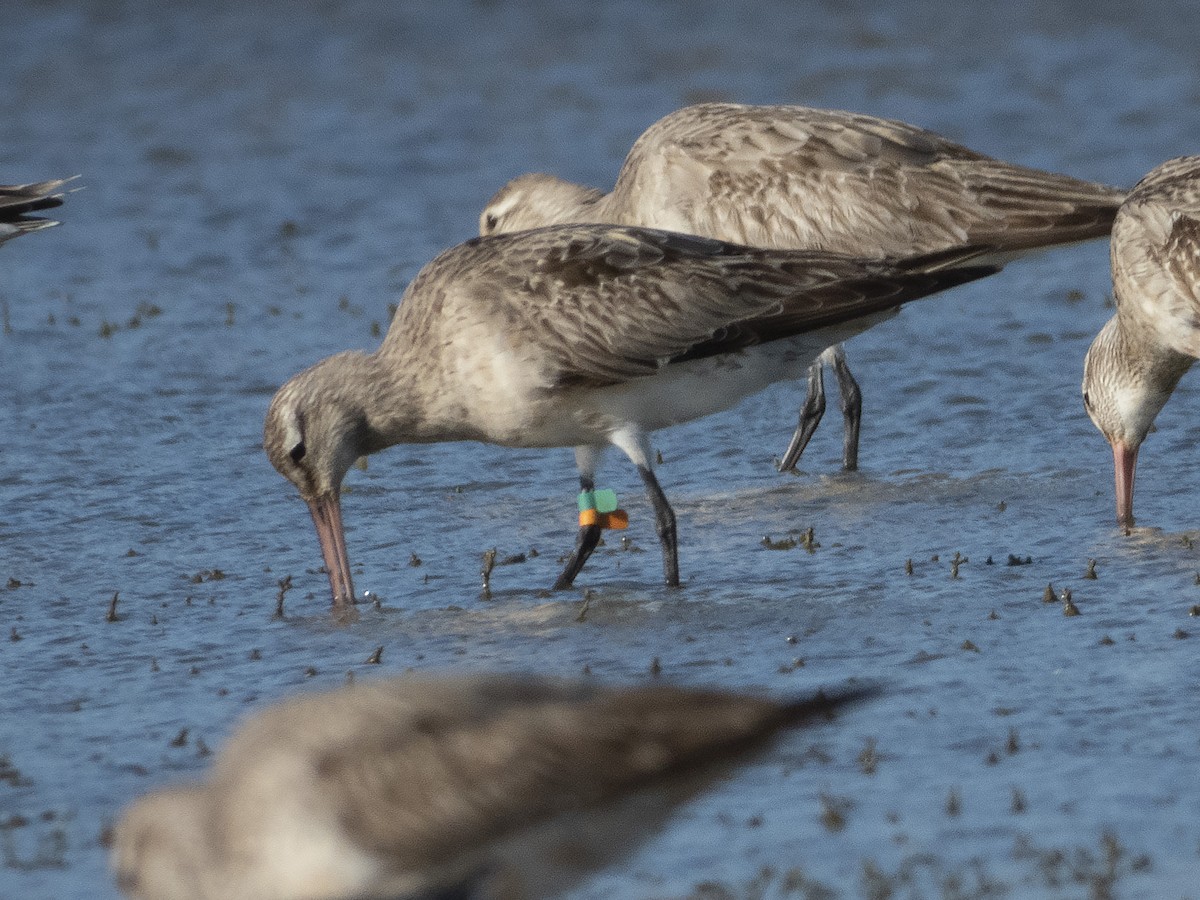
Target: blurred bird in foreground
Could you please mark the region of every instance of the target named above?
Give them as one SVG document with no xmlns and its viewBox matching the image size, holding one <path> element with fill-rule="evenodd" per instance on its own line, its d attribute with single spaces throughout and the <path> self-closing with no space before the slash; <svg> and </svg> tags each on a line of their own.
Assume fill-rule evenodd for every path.
<svg viewBox="0 0 1200 900">
<path fill-rule="evenodd" d="M 693 689 L 662 684 L 624 687 L 510 676 L 403 677 L 290 699 L 250 717 L 228 741 L 205 783 L 153 791 L 128 807 L 114 830 L 112 861 L 120 889 L 136 900 L 327 900 L 357 898 L 534 898 L 556 896 L 596 869 L 621 859 L 660 827 L 672 810 L 784 729 L 830 718 L 832 712 L 873 692 L 869 687 L 819 694 L 808 699 L 780 701 L 737 692 Z"/>
</svg>

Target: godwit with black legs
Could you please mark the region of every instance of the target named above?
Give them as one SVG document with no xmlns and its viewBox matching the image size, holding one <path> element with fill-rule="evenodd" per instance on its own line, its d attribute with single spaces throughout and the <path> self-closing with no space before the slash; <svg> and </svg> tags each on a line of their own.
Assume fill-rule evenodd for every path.
<svg viewBox="0 0 1200 900">
<path fill-rule="evenodd" d="M 283 384 L 269 405 L 264 430 L 264 449 L 275 468 L 295 485 L 310 508 L 328 571 L 335 608 L 353 603 L 354 592 L 338 497 L 343 477 L 358 457 L 398 444 L 475 440 L 515 447 L 574 447 L 582 494 L 592 496 L 597 461 L 604 446 L 615 445 L 636 465 L 654 507 L 667 585 L 679 585 L 675 516 L 654 473 L 648 435 L 655 430 L 721 411 L 778 380 L 801 377 L 821 351 L 894 314 L 901 303 L 992 273 L 994 266 L 970 264 L 989 248 L 950 251 L 901 261 L 862 260 L 821 252 L 753 249 L 699 237 L 621 226 L 572 225 L 474 239 L 443 253 L 421 270 L 406 291 L 383 343 L 375 353 L 346 352 L 327 358 Z M 596 545 L 604 522 L 581 517 L 576 548 L 554 586 L 569 587 Z"/>
</svg>

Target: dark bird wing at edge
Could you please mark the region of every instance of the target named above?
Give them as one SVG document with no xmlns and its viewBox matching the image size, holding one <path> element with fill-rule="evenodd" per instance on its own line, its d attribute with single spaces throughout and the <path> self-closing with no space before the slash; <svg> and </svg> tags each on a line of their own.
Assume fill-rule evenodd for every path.
<svg viewBox="0 0 1200 900">
<path fill-rule="evenodd" d="M 17 216 L 36 211 L 57 207 L 63 204 L 63 192 L 61 188 L 73 179 L 59 179 L 21 185 L 0 185 L 0 218 L 10 220 Z"/>
<path fill-rule="evenodd" d="M 0 243 L 24 233 L 56 226 L 58 221 L 28 215 L 31 213 L 62 206 L 64 193 L 62 187 L 73 179 L 59 179 L 36 183 L 20 185 L 0 185 Z"/>
</svg>

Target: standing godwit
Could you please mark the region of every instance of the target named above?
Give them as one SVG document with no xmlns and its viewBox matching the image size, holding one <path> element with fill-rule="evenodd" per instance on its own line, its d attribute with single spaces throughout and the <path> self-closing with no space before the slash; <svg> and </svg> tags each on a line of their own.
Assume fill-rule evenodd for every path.
<svg viewBox="0 0 1200 900">
<path fill-rule="evenodd" d="M 32 213 L 60 206 L 63 202 L 63 193 L 61 189 L 71 178 L 23 185 L 0 185 L 0 244 L 26 233 L 59 225 L 57 221 L 28 215 Z"/>
<path fill-rule="evenodd" d="M 622 688 L 528 678 L 475 676 L 454 678 L 405 677 L 295 698 L 259 713 L 241 726 L 222 750 L 207 783 L 155 791 L 132 804 L 114 830 L 112 861 L 120 888 L 136 900 L 347 900 L 351 898 L 452 897 L 538 898 L 557 895 L 594 869 L 616 862 L 657 830 L 677 807 L 783 729 L 808 723 L 870 693 L 869 689 L 845 690 L 798 701 L 777 701 L 748 694 L 656 685 Z"/>
<path fill-rule="evenodd" d="M 518 177 L 499 191 L 480 215 L 481 234 L 574 222 L 610 223 L 660 228 L 765 248 L 825 250 L 860 257 L 900 257 L 971 245 L 995 246 L 1001 263 L 1039 249 L 1107 236 L 1124 190 L 998 161 L 909 124 L 848 112 L 792 106 L 750 106 L 727 103 L 707 103 L 678 109 L 650 126 L 633 145 L 609 195 L 541 173 Z M 845 423 L 843 467 L 857 468 L 861 393 L 838 346 L 814 363 L 797 430 L 779 465 L 781 470 L 793 468 L 825 410 L 821 361 L 832 364 L 838 377 Z"/>
<path fill-rule="evenodd" d="M 649 432 L 717 412 L 781 379 L 799 377 L 822 350 L 895 313 L 899 304 L 991 273 L 994 267 L 969 265 L 980 249 L 951 251 L 902 261 L 869 261 L 820 252 L 752 249 L 689 235 L 620 226 L 574 225 L 477 238 L 446 251 L 422 269 L 408 287 L 381 347 L 375 353 L 345 352 L 326 359 L 282 385 L 269 406 L 264 431 L 264 449 L 277 470 L 295 484 L 311 509 L 337 607 L 353 602 L 354 593 L 340 510 L 339 485 L 355 459 L 398 443 L 476 440 L 514 447 L 574 447 L 582 492 L 590 497 L 601 449 L 610 444 L 622 450 L 637 467 L 654 508 L 667 585 L 679 584 L 675 516 L 654 474 Z M 604 523 L 581 518 L 576 548 L 555 586 L 568 588 L 596 545 Z"/>
<path fill-rule="evenodd" d="M 1172 159 L 1151 171 L 1132 190 L 1117 216 L 1112 233 L 1111 258 L 1116 314 L 1104 325 L 1090 347 L 1084 363 L 1083 399 L 1088 415 L 1112 446 L 1118 523 L 1132 528 L 1134 478 L 1139 448 L 1180 379 L 1200 354 L 1200 156 Z"/>
</svg>

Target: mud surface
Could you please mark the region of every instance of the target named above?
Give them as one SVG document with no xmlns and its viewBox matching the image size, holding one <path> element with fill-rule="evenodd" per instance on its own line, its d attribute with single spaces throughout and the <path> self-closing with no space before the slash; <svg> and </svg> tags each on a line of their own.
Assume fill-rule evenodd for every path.
<svg viewBox="0 0 1200 900">
<path fill-rule="evenodd" d="M 379 595 L 351 627 L 332 623 L 308 512 L 260 452 L 260 424 L 272 391 L 290 374 L 339 349 L 374 346 L 405 283 L 439 250 L 474 235 L 480 207 L 508 177 L 536 169 L 607 187 L 633 139 L 655 118 L 687 102 L 718 98 L 850 108 L 920 123 L 996 156 L 1126 185 L 1166 158 L 1200 150 L 1200 10 L 1188 3 L 792 3 L 613 3 L 591 11 L 572 3 L 193 3 L 30 2 L 0 30 L 3 181 L 81 174 L 58 229 L 19 239 L 0 250 L 0 674 L 0 896 L 56 900 L 115 897 L 99 835 L 127 800 L 155 786 L 199 774 L 239 716 L 292 691 L 410 669 L 524 670 L 622 680 L 658 677 L 799 693 L 861 677 L 887 686 L 885 698 L 791 738 L 683 813 L 637 857 L 580 890 L 581 897 L 1197 897 L 1200 878 L 1199 620 L 1196 387 L 1185 378 L 1142 454 L 1136 508 L 1145 527 L 1126 538 L 1114 528 L 1110 454 L 1079 403 L 1082 354 L 1110 310 L 1106 245 L 1086 245 L 1019 263 L 1000 275 L 910 307 L 847 348 L 866 397 L 860 473 L 839 474 L 841 435 L 835 402 L 794 477 L 773 472 L 794 423 L 800 388 L 782 384 L 724 415 L 658 434 L 661 480 L 679 515 L 684 589 L 664 590 L 650 511 L 631 466 L 611 453 L 600 482 L 620 493 L 633 525 L 596 554 L 573 592 L 544 596 L 573 537 L 576 483 L 570 451 L 511 451 L 476 445 L 395 448 L 350 474 L 344 506 L 358 587 Z M 490 600 L 480 600 L 482 555 L 528 557 L 493 570 Z M 292 576 L 282 619 L 272 618 L 281 579 Z M 1065 588 L 1080 615 L 1063 615 Z"/>
</svg>

